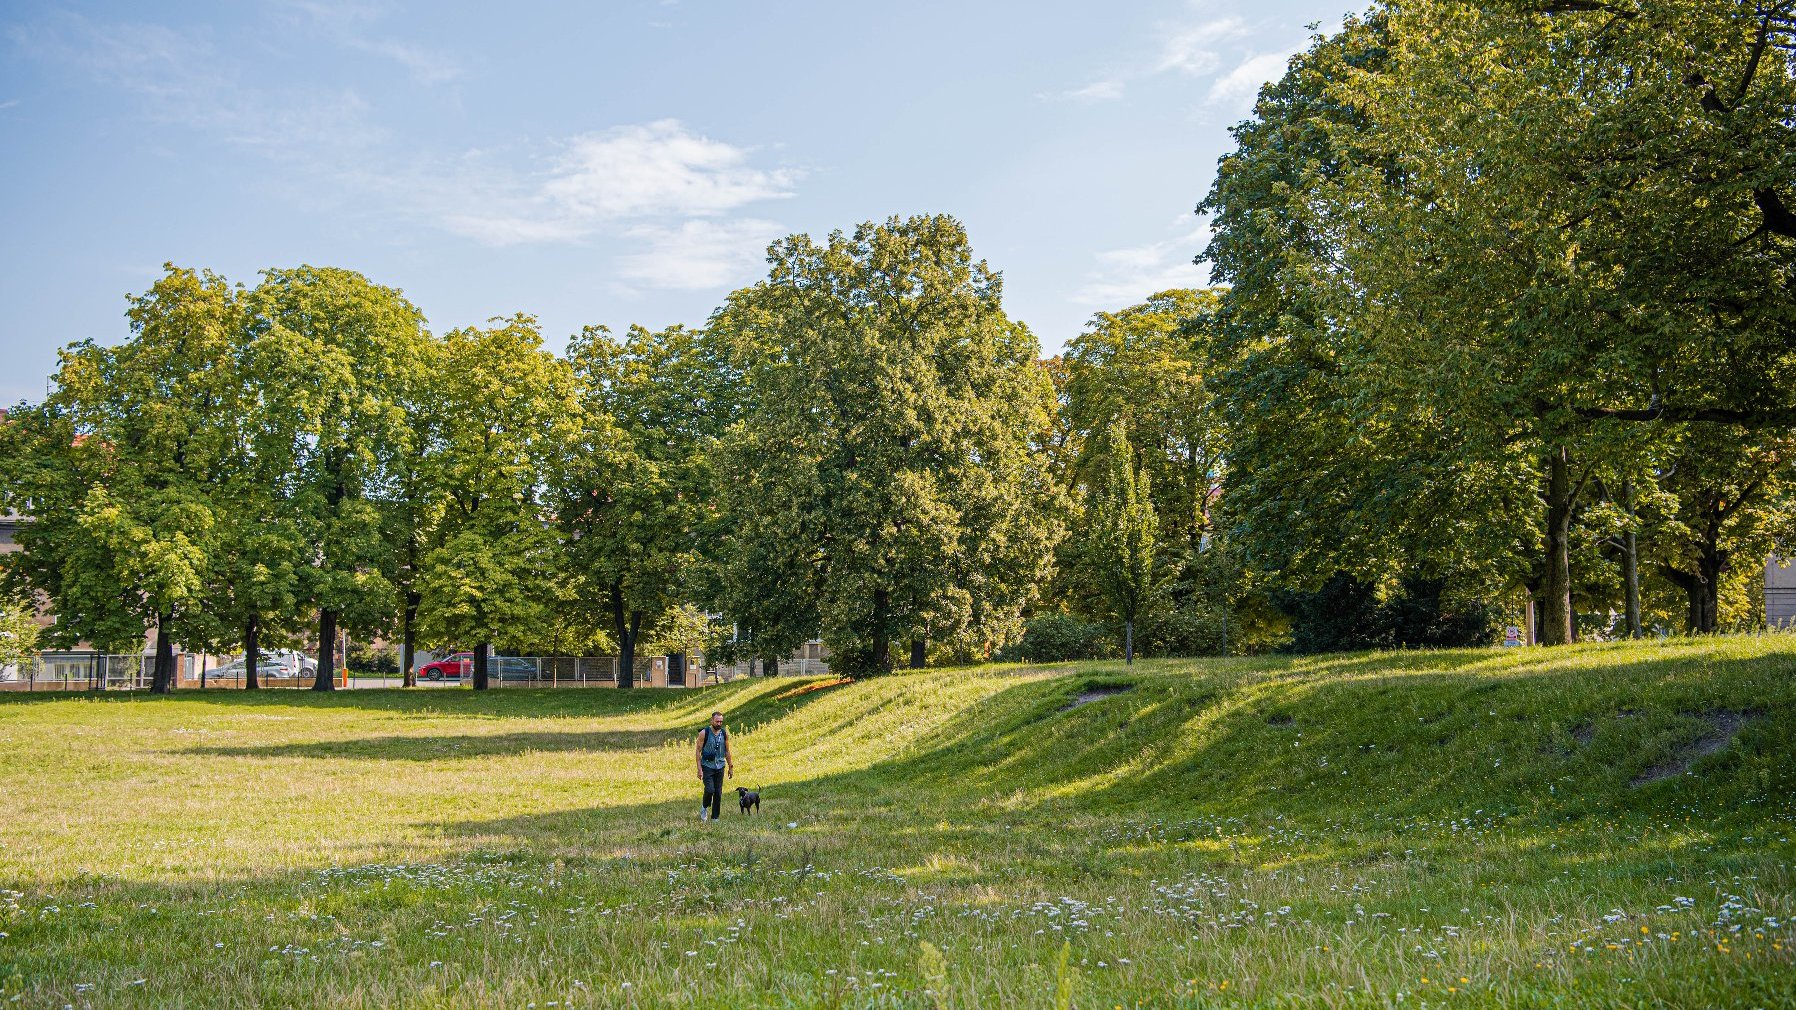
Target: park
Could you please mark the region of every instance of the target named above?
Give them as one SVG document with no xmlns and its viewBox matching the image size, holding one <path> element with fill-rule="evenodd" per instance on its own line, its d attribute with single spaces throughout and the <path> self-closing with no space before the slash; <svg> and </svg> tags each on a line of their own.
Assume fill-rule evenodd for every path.
<svg viewBox="0 0 1796 1010">
<path fill-rule="evenodd" d="M 314 2 L 129 12 L 46 1 L 0 14 L 0 134 L 15 148 L 0 195 L 0 606 L 0 1008 L 1293 1008 L 1796 1007 L 1796 0 L 1382 0 L 1355 12 L 1327 0 L 869 5 L 636 2 L 523 9 Z"/>
<path fill-rule="evenodd" d="M 173 699 L 39 695 L 0 707 L 9 814 L 0 824 L 0 857 L 14 889 L 0 909 L 7 997 L 42 1006 L 1074 1006 L 1784 1006 L 1796 999 L 1789 797 L 1796 787 L 1791 643 L 1776 636 L 1526 650 L 1472 650 L 1269 659 L 1158 660 L 909 672 L 794 694 L 798 679 L 756 678 L 698 691 L 195 692 Z M 735 731 L 735 779 L 763 793 L 762 812 L 698 822 L 691 736 L 715 708 Z"/>
</svg>

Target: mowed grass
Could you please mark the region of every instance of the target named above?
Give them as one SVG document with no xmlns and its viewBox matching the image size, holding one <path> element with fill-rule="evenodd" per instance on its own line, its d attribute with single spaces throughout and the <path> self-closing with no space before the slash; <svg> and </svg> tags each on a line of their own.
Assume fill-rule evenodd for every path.
<svg viewBox="0 0 1796 1010">
<path fill-rule="evenodd" d="M 1795 1006 L 1796 639 L 1767 637 L 1535 650 L 1429 652 L 1302 659 L 1172 661 L 920 672 L 778 698 L 802 681 L 761 680 L 690 692 L 416 690 L 0 698 L 0 1006 L 648 1007 Z M 700 825 L 691 739 L 713 707 L 730 715 L 741 784 L 765 789 L 763 814 Z"/>
</svg>

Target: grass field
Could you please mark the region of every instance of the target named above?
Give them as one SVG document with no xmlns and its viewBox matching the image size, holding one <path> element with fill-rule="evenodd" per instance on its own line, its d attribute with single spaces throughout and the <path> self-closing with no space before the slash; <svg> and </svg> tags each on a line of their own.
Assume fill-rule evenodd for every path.
<svg viewBox="0 0 1796 1010">
<path fill-rule="evenodd" d="M 779 699 L 800 681 L 758 680 L 691 692 L 393 690 L 0 698 L 0 1006 L 657 1007 L 1796 1006 L 1796 638 L 1765 637 L 1576 648 L 954 670 L 888 677 Z M 691 738 L 713 707 L 729 714 L 739 759 L 735 784 L 765 787 L 764 814 L 700 825 Z"/>
</svg>

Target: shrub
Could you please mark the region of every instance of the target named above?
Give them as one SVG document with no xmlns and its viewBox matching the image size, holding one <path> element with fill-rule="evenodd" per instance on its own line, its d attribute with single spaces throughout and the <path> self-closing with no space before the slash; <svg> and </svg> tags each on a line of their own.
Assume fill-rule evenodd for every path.
<svg viewBox="0 0 1796 1010">
<path fill-rule="evenodd" d="M 1010 661 L 1043 662 L 1101 658 L 1116 651 L 1117 641 L 1115 632 L 1105 624 L 1088 621 L 1062 612 L 1048 612 L 1035 615 L 1028 620 L 1022 640 L 1004 650 L 999 658 Z"/>
</svg>

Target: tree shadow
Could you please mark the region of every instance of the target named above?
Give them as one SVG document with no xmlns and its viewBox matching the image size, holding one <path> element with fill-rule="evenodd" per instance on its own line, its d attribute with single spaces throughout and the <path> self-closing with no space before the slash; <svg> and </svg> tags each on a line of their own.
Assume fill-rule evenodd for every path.
<svg viewBox="0 0 1796 1010">
<path fill-rule="evenodd" d="M 651 750 L 687 736 L 687 730 L 681 729 L 556 732 L 552 731 L 441 735 L 397 735 L 253 746 L 211 746 L 182 749 L 182 754 L 225 757 L 343 759 L 431 761 L 550 752 L 595 752 Z"/>
</svg>

